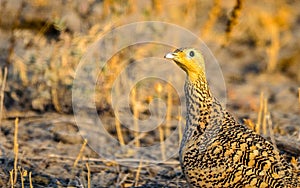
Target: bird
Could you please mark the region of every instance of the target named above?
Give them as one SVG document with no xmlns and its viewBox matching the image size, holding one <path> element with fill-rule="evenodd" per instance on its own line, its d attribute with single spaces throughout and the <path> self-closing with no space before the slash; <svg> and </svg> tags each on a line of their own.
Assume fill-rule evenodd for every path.
<svg viewBox="0 0 300 188">
<path fill-rule="evenodd" d="M 267 188 L 280 187 L 284 188 L 299 187 L 296 173 L 272 143 L 268 141 L 263 137 L 239 122 L 225 108 L 211 92 L 207 80 L 205 70 L 205 58 L 201 51 L 193 48 L 179 48 L 172 52 L 168 53 L 163 57 L 173 61 L 187 74 L 184 87 L 187 111 L 186 118 L 186 124 L 180 145 L 179 152 L 179 158 L 181 167 L 189 187 L 211 187 L 215 188 L 228 187 L 254 187 Z"/>
</svg>

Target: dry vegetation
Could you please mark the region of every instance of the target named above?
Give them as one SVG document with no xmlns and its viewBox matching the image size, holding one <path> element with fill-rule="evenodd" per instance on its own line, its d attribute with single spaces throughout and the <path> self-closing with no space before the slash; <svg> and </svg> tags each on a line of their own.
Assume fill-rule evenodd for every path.
<svg viewBox="0 0 300 188">
<path fill-rule="evenodd" d="M 156 159 L 142 160 L 135 158 L 135 154 L 128 152 L 111 161 L 97 155 L 81 137 L 72 113 L 72 86 L 78 64 L 90 45 L 110 30 L 126 23 L 155 20 L 177 24 L 194 32 L 208 45 L 220 63 L 227 86 L 228 108 L 249 127 L 269 138 L 284 153 L 295 169 L 299 168 L 300 150 L 300 14 L 298 1 L 281 0 L 275 1 L 213 0 L 168 1 L 108 0 L 71 1 L 29 0 L 1 0 L 0 5 L 0 153 L 0 187 L 7 187 L 133 187 L 155 187 L 159 186 L 186 187 L 186 182 L 182 176 L 177 156 L 166 160 L 166 153 L 171 149 L 162 144 Z M 165 121 L 154 130 L 147 132 L 132 131 L 123 125 L 115 116 L 111 102 L 111 90 L 118 75 L 133 61 L 153 55 L 158 51 L 169 51 L 159 47 L 145 44 L 128 47 L 112 57 L 101 72 L 97 81 L 95 101 L 99 116 L 105 123 L 105 129 L 123 145 L 136 146 L 147 146 L 162 142 L 175 131 L 180 140 L 182 136 L 181 127 L 185 120 L 180 113 L 180 98 L 173 87 L 164 81 L 155 79 L 149 79 L 136 85 L 130 92 L 130 108 L 136 120 L 150 118 L 149 104 L 157 97 L 165 101 L 167 107 Z M 140 130 L 138 121 L 132 121 L 134 130 Z M 161 106 L 155 105 L 159 117 Z M 154 160 L 165 160 L 157 165 Z M 123 82 L 130 80 L 124 76 Z M 110 142 L 102 144 L 110 147 Z M 119 165 L 128 162 L 129 166 Z"/>
</svg>

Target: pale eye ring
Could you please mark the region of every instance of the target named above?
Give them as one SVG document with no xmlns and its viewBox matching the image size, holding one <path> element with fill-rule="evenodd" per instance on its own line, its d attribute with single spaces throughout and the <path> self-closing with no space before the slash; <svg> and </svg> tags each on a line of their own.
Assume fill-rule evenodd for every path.
<svg viewBox="0 0 300 188">
<path fill-rule="evenodd" d="M 190 57 L 194 57 L 195 54 L 194 51 L 190 51 L 189 54 Z"/>
</svg>

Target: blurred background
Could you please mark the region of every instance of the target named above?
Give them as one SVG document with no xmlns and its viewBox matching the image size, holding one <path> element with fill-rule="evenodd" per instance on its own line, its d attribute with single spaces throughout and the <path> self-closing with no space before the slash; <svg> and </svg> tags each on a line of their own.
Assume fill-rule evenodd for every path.
<svg viewBox="0 0 300 188">
<path fill-rule="evenodd" d="M 72 98 L 72 86 L 78 64 L 89 47 L 106 33 L 119 26 L 138 21 L 162 21 L 186 28 L 202 39 L 212 52 L 220 65 L 226 83 L 227 107 L 239 121 L 246 123 L 250 128 L 276 142 L 277 146 L 293 165 L 297 168 L 300 154 L 300 12 L 300 2 L 295 0 L 280 0 L 276 1 L 212 0 L 163 1 L 155 0 L 89 0 L 85 1 L 73 0 L 0 0 L 0 143 L 0 186 L 9 187 L 13 184 L 17 187 L 26 186 L 41 187 L 50 186 L 57 187 L 76 186 L 108 187 L 153 186 L 165 185 L 171 187 L 185 187 L 186 183 L 182 176 L 177 155 L 160 165 L 154 164 L 149 167 L 141 167 L 140 160 L 133 161 L 136 167 L 126 167 L 119 165 L 117 160 L 108 162 L 98 156 L 96 152 L 84 145 L 73 117 Z M 123 145 L 146 146 L 161 142 L 175 131 L 179 138 L 181 134 L 179 126 L 184 125 L 184 116 L 179 113 L 181 95 L 165 81 L 149 78 L 145 82 L 137 84 L 130 92 L 130 110 L 136 119 L 147 119 L 150 113 L 149 104 L 154 98 L 161 98 L 167 105 L 166 120 L 154 130 L 142 134 L 137 131 L 131 131 L 116 120 L 111 101 L 111 90 L 115 81 L 127 65 L 132 64 L 132 68 L 139 65 L 133 62 L 144 57 L 149 57 L 158 51 L 169 52 L 171 48 L 166 49 L 152 45 L 134 45 L 114 55 L 102 70 L 97 82 L 95 101 L 98 114 L 105 123 L 105 129 Z M 135 154 L 127 151 L 118 155 L 119 159 L 126 158 L 137 159 Z M 164 159 L 164 148 L 157 152 L 158 160 Z M 20 131 L 15 134 L 17 123 Z M 30 181 L 28 172 L 32 173 Z M 132 122 L 135 127 L 140 126 Z M 118 41 L 112 41 L 112 45 Z"/>
</svg>

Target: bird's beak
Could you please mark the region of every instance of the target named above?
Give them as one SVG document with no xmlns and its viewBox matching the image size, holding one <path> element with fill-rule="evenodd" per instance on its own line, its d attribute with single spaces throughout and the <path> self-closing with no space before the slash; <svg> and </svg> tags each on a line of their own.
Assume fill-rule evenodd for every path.
<svg viewBox="0 0 300 188">
<path fill-rule="evenodd" d="M 167 59 L 172 59 L 172 60 L 178 55 L 176 53 L 172 52 L 170 53 L 168 53 L 163 57 Z"/>
</svg>

